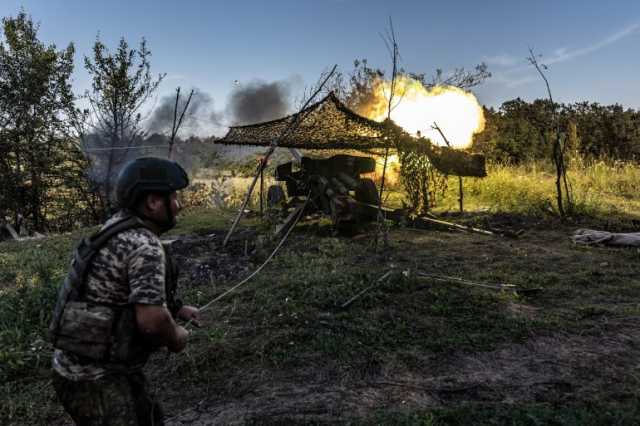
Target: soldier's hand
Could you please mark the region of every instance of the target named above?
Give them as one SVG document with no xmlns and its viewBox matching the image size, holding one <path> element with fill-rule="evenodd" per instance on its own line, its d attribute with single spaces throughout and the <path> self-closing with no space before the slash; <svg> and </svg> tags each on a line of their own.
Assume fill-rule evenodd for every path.
<svg viewBox="0 0 640 426">
<path fill-rule="evenodd" d="M 200 320 L 200 313 L 199 309 L 193 306 L 183 305 L 177 313 L 177 317 L 183 320 L 193 323 L 195 326 L 199 327 L 203 326 Z"/>
<path fill-rule="evenodd" d="M 176 336 L 175 342 L 168 346 L 168 350 L 175 353 L 181 352 L 186 346 L 188 338 L 189 333 L 183 326 L 176 325 L 175 330 L 175 338 Z"/>
</svg>

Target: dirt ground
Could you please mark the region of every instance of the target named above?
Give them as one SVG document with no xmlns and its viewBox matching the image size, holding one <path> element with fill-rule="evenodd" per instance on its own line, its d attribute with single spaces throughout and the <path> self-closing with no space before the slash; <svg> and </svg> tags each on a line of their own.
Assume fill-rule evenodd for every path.
<svg viewBox="0 0 640 426">
<path fill-rule="evenodd" d="M 562 335 L 533 338 L 525 344 L 505 345 L 497 350 L 479 354 L 454 353 L 446 360 L 435 363 L 426 355 L 421 373 L 389 367 L 376 377 L 357 383 L 321 380 L 322 372 L 294 371 L 283 373 L 270 372 L 267 379 L 256 385 L 251 391 L 239 398 L 210 400 L 205 398 L 171 418 L 168 425 L 195 425 L 294 422 L 311 422 L 326 423 L 346 421 L 350 417 L 366 417 L 379 410 L 412 411 L 465 403 L 491 403 L 547 402 L 558 404 L 565 402 L 587 401 L 604 389 L 614 398 L 628 398 L 638 391 L 625 383 L 629 373 L 637 375 L 640 369 L 638 362 L 640 333 L 637 322 L 627 327 L 604 334 L 600 337 L 588 337 Z"/>
<path fill-rule="evenodd" d="M 447 329 L 447 316 L 429 316 L 439 305 L 425 306 L 428 325 L 412 328 L 426 342 L 424 347 L 383 340 L 379 352 L 376 347 L 347 352 L 356 359 L 344 361 L 338 348 L 335 358 L 304 344 L 282 356 L 277 340 L 285 327 L 272 324 L 269 315 L 262 322 L 250 320 L 242 305 L 251 303 L 255 312 L 269 302 L 251 285 L 258 285 L 265 294 L 274 277 L 296 276 L 290 263 L 276 261 L 264 269 L 271 272 L 256 284 L 247 284 L 238 299 L 232 298 L 206 314 L 207 326 L 198 333 L 189 352 L 171 358 L 161 355 L 151 363 L 150 376 L 169 415 L 169 425 L 378 423 L 378 413 L 417 413 L 472 404 L 490 406 L 501 404 L 517 407 L 546 404 L 557 407 L 589 405 L 593 402 L 616 404 L 638 398 L 640 387 L 640 272 L 637 249 L 574 246 L 567 237 L 582 224 L 532 223 L 520 218 L 473 219 L 473 224 L 499 230 L 527 230 L 518 239 L 436 229 L 428 230 L 390 229 L 388 250 L 381 254 L 373 248 L 373 231 L 353 238 L 334 237 L 320 225 L 299 225 L 278 257 L 322 256 L 328 240 L 351 255 L 338 260 L 343 270 L 362 268 L 382 272 L 388 267 L 408 275 L 424 271 L 492 283 L 506 282 L 527 290 L 514 294 L 433 281 L 396 293 L 413 301 L 455 287 L 463 303 L 477 304 L 487 296 L 498 303 L 473 313 L 483 318 L 498 307 L 506 333 L 501 333 L 502 324 L 464 336 L 470 343 L 431 347 L 429 333 L 441 326 Z M 201 235 L 177 237 L 171 247 L 179 264 L 186 295 L 200 304 L 225 290 L 255 269 L 269 252 L 257 231 L 245 230 L 224 251 L 221 246 L 223 231 L 211 230 Z M 352 317 L 330 307 L 309 313 L 304 306 L 297 311 L 306 320 L 288 330 L 289 345 L 303 334 L 349 329 Z M 383 314 L 401 322 L 403 304 L 393 305 L 399 296 L 381 292 L 354 302 L 367 314 L 378 308 L 375 301 L 387 305 Z M 525 331 L 509 337 L 509 322 L 520 323 Z M 370 323 L 371 329 L 386 335 L 394 332 L 386 326 Z M 347 331 L 337 337 L 349 345 L 356 335 Z M 273 294 L 295 294 L 283 284 Z"/>
</svg>

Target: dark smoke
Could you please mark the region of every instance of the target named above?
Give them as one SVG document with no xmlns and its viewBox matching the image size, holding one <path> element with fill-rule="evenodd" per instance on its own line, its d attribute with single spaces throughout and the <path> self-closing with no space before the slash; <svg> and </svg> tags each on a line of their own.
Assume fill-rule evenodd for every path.
<svg viewBox="0 0 640 426">
<path fill-rule="evenodd" d="M 241 125 L 250 124 L 267 121 L 283 117 L 289 112 L 289 101 L 291 89 L 291 81 L 277 81 L 269 83 L 262 81 L 256 80 L 234 89 L 230 96 L 228 107 L 228 112 L 234 125 Z"/>
<path fill-rule="evenodd" d="M 214 110 L 214 104 L 213 99 L 210 95 L 194 88 L 194 93 L 189 104 L 188 110 L 186 112 L 178 134 L 182 136 L 199 134 L 200 135 L 211 134 L 214 128 L 222 126 L 222 115 Z M 148 133 L 153 133 L 170 134 L 173 126 L 175 103 L 176 93 L 162 97 L 160 104 L 154 111 L 148 122 L 147 129 Z M 191 90 L 181 90 L 177 111 L 178 111 L 177 120 L 184 108 Z"/>
</svg>

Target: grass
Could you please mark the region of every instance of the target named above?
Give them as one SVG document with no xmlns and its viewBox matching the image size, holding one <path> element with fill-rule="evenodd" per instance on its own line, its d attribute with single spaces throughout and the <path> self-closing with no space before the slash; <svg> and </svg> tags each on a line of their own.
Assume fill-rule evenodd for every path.
<svg viewBox="0 0 640 426">
<path fill-rule="evenodd" d="M 362 386 L 392 372 L 420 376 L 426 367 L 446 366 L 452 357 L 486 353 L 530 341 L 536 337 L 561 333 L 582 338 L 606 336 L 626 321 L 640 316 L 640 283 L 636 249 L 575 248 L 566 239 L 573 225 L 554 220 L 553 175 L 545 165 L 532 164 L 518 167 L 491 165 L 487 179 L 465 179 L 465 206 L 474 213 L 459 218 L 470 222 L 509 219 L 533 227 L 523 239 L 512 241 L 469 234 L 391 229 L 389 250 L 383 255 L 374 250 L 370 240 L 329 237 L 326 224 L 298 226 L 281 252 L 263 272 L 234 295 L 222 300 L 207 315 L 208 326 L 194 332 L 190 351 L 169 361 L 154 358 L 150 365 L 151 381 L 159 384 L 167 406 L 175 412 L 194 404 L 206 394 L 214 398 L 242 398 L 271 382 L 277 383 L 277 372 L 286 373 L 302 383 L 337 383 L 348 388 Z M 57 288 L 65 273 L 76 239 L 91 232 L 87 229 L 34 241 L 0 242 L 0 424 L 56 424 L 63 416 L 54 400 L 48 377 L 50 350 L 45 334 Z M 354 420 L 355 424 L 403 424 L 412 425 L 473 424 L 632 424 L 637 415 L 637 400 L 614 396 L 620 386 L 638 387 L 628 360 L 615 356 L 610 362 L 630 371 L 625 379 L 606 372 L 596 374 L 601 386 L 589 400 L 577 395 L 557 406 L 549 401 L 528 401 L 509 404 L 463 403 L 456 401 L 434 410 L 390 406 Z M 614 223 L 628 230 L 640 209 L 640 168 L 626 164 L 577 164 L 571 177 L 579 213 L 592 226 Z M 192 207 L 186 211 L 172 235 L 206 234 L 228 229 L 233 212 Z M 506 282 L 526 288 L 544 289 L 533 297 L 421 280 L 415 274 L 419 270 L 493 283 Z M 183 287 L 184 299 L 201 305 L 235 283 L 235 277 L 221 282 Z M 253 242 L 257 253 L 244 261 L 252 272 L 275 244 L 264 236 Z M 389 280 L 367 291 L 345 310 L 340 306 L 390 269 L 395 271 Z M 439 212 L 457 210 L 457 182 L 451 181 Z M 245 219 L 243 224 L 263 233 L 267 232 L 257 219 Z M 257 424 L 269 423 L 258 417 Z"/>
<path fill-rule="evenodd" d="M 367 371 L 359 371 L 355 360 L 363 364 L 365 370 L 387 354 L 387 350 L 417 350 L 440 352 L 453 348 L 490 348 L 497 342 L 526 336 L 526 325 L 516 321 L 506 321 L 500 311 L 486 308 L 502 303 L 501 298 L 485 294 L 474 294 L 470 301 L 468 292 L 458 288 L 425 288 L 421 282 L 398 273 L 387 282 L 371 290 L 361 297 L 351 310 L 341 311 L 340 306 L 355 294 L 367 287 L 386 271 L 382 268 L 373 268 L 365 262 L 362 269 L 345 261 L 355 249 L 351 244 L 330 243 L 331 249 L 323 252 L 323 248 L 302 253 L 285 252 L 255 283 L 256 290 L 249 297 L 261 300 L 260 304 L 241 314 L 257 325 L 268 321 L 275 330 L 289 330 L 296 334 L 278 333 L 270 336 L 266 354 L 276 365 L 302 362 L 299 355 L 309 351 L 355 368 L 353 373 L 363 375 Z M 239 305 L 250 309 L 252 305 L 241 299 Z M 303 334 L 299 329 L 301 324 L 305 325 Z"/>
<path fill-rule="evenodd" d="M 557 215 L 555 188 L 555 173 L 551 164 L 537 161 L 521 165 L 510 165 L 491 163 L 487 166 L 488 176 L 484 178 L 463 178 L 465 211 L 488 211 L 494 213 L 506 213 L 540 217 Z M 624 217 L 636 215 L 640 212 L 640 199 L 637 195 L 640 188 L 640 168 L 636 164 L 624 162 L 575 160 L 570 163 L 568 176 L 573 193 L 576 215 L 594 218 L 605 218 L 609 216 Z M 458 177 L 450 177 L 444 198 L 440 198 L 436 212 L 458 211 Z"/>
</svg>

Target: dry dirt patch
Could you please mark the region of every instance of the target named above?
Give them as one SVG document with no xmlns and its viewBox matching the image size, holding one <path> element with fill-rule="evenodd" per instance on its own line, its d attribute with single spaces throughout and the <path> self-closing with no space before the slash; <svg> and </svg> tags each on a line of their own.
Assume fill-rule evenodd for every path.
<svg viewBox="0 0 640 426">
<path fill-rule="evenodd" d="M 588 401 L 596 394 L 619 398 L 632 397 L 640 385 L 638 378 L 640 371 L 640 321 L 616 330 L 612 329 L 599 336 L 574 336 L 561 334 L 535 337 L 523 344 L 504 345 L 493 351 L 481 353 L 454 353 L 442 360 L 425 354 L 422 368 L 411 371 L 399 369 L 391 362 L 384 367 L 380 375 L 360 381 L 309 382 L 314 372 L 303 370 L 291 372 L 271 372 L 263 382 L 257 383 L 252 392 L 235 399 L 204 399 L 198 404 L 178 414 L 170 420 L 169 425 L 243 424 L 249 422 L 305 421 L 324 422 L 345 421 L 349 418 L 365 418 L 378 410 L 407 411 L 423 410 L 471 402 L 501 403 L 562 402 Z"/>
</svg>

